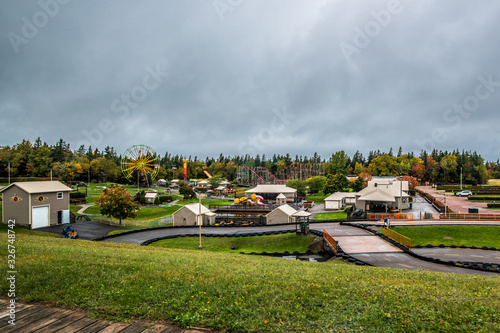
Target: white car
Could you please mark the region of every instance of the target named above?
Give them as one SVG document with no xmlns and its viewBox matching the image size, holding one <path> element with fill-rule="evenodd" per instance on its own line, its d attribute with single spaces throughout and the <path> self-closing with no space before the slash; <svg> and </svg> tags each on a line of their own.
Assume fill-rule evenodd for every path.
<svg viewBox="0 0 500 333">
<path fill-rule="evenodd" d="M 472 195 L 472 192 L 469 190 L 466 190 L 456 193 L 456 196 L 462 197 L 463 196 L 467 197 Z"/>
</svg>

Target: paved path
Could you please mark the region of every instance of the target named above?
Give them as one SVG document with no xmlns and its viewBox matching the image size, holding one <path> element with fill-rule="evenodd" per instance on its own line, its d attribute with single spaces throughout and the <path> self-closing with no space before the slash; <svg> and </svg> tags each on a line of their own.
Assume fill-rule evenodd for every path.
<svg viewBox="0 0 500 333">
<path fill-rule="evenodd" d="M 412 251 L 420 255 L 427 257 L 439 259 L 447 261 L 477 262 L 497 264 L 500 265 L 500 251 L 494 251 L 478 249 L 471 249 L 449 248 L 438 248 L 435 247 L 431 248 L 424 248 L 418 249 L 414 248 Z"/>
<path fill-rule="evenodd" d="M 82 220 L 77 220 L 75 223 L 65 224 L 47 227 L 35 229 L 38 231 L 41 231 L 59 234 L 61 235 L 62 231 L 65 226 L 69 226 L 78 232 L 78 238 L 86 240 L 92 240 L 101 237 L 106 236 L 110 232 L 114 230 L 122 230 L 126 228 L 122 227 L 104 224 L 99 222 Z"/>
<path fill-rule="evenodd" d="M 430 194 L 440 201 L 444 202 L 445 195 L 447 204 L 455 213 L 468 213 L 468 207 L 473 207 L 478 208 L 479 214 L 500 214 L 500 209 L 490 209 L 486 208 L 487 204 L 483 202 L 474 201 L 470 201 L 465 197 L 458 197 L 453 194 L 455 193 L 446 193 L 446 195 L 444 191 L 439 191 L 434 188 L 430 186 L 419 186 L 418 189 Z"/>
<path fill-rule="evenodd" d="M 89 207 L 93 206 L 93 204 L 84 204 L 80 206 L 83 207 L 76 212 L 81 215 L 85 214 L 84 211 Z"/>
<path fill-rule="evenodd" d="M 15 321 L 15 325 L 9 324 L 9 311 L 7 307 L 9 304 L 9 300 L 5 298 L 0 298 L 0 331 L 3 333 L 15 332 L 22 333 L 32 332 L 47 333 L 78 333 L 116 333 L 120 332 L 125 333 L 192 333 L 213 332 L 207 329 L 184 329 L 165 323 L 161 323 L 146 321 L 141 321 L 129 323 L 112 323 L 108 321 L 91 319 L 87 316 L 88 312 L 80 310 L 76 311 L 62 308 L 51 307 L 40 304 L 28 304 L 16 302 Z"/>
<path fill-rule="evenodd" d="M 324 226 L 311 225 L 311 229 L 322 230 L 323 227 L 338 243 L 341 248 L 348 254 L 355 258 L 374 266 L 418 270 L 425 270 L 441 272 L 449 272 L 473 275 L 496 276 L 500 277 L 500 273 L 486 272 L 438 264 L 433 263 L 417 259 L 408 255 L 393 245 L 365 230 L 353 227 L 335 224 L 322 225 Z"/>
<path fill-rule="evenodd" d="M 124 235 L 120 235 L 104 240 L 108 242 L 122 243 L 139 245 L 148 240 L 155 238 L 159 238 L 168 236 L 183 235 L 199 235 L 199 228 L 192 228 L 164 228 L 151 230 L 147 230 Z M 249 233 L 256 233 L 278 231 L 286 230 L 295 231 L 295 225 L 287 225 L 283 226 L 273 226 L 251 227 L 202 227 L 201 230 L 202 234 L 212 234 L 223 235 Z"/>
<path fill-rule="evenodd" d="M 358 259 L 375 266 L 422 270 L 428 270 L 442 272 L 450 272 L 473 275 L 500 276 L 500 274 L 473 270 L 437 264 L 424 261 L 411 257 L 393 245 L 367 231 L 353 227 L 341 225 L 337 223 L 326 223 L 316 224 L 309 225 L 311 230 L 321 230 L 326 229 L 338 242 L 343 251 Z M 181 235 L 185 234 L 190 235 L 196 235 L 200 232 L 198 228 L 165 228 L 161 229 L 151 230 L 124 235 L 120 235 L 106 240 L 108 242 L 126 243 L 139 245 L 148 240 L 168 236 Z M 241 227 L 201 228 L 202 234 L 217 234 L 222 235 L 226 234 L 259 233 L 264 232 L 288 230 L 292 231 L 296 229 L 294 225 L 290 226 L 287 225 L 283 226 Z"/>
</svg>

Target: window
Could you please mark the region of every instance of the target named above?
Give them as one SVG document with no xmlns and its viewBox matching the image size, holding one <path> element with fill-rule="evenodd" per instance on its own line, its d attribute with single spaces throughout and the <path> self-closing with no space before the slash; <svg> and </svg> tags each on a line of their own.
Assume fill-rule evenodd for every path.
<svg viewBox="0 0 500 333">
<path fill-rule="evenodd" d="M 57 199 L 63 199 L 63 192 L 57 192 Z"/>
</svg>

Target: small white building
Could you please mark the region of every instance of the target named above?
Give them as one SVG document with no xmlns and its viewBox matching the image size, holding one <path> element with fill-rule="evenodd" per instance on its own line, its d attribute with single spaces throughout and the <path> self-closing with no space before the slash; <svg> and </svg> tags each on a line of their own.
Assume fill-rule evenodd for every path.
<svg viewBox="0 0 500 333">
<path fill-rule="evenodd" d="M 198 221 L 200 213 L 200 207 L 199 203 L 191 203 L 180 208 L 180 209 L 173 213 L 173 226 L 189 226 L 198 225 Z M 201 207 L 202 225 L 215 225 L 215 218 L 216 214 L 212 212 L 206 207 L 202 204 Z"/>
<path fill-rule="evenodd" d="M 157 192 L 149 192 L 145 193 L 145 199 L 147 204 L 154 204 L 155 199 L 159 196 Z"/>
<path fill-rule="evenodd" d="M 356 193 L 354 192 L 336 192 L 324 199 L 325 203 L 325 209 L 328 210 L 339 210 L 343 209 L 347 206 L 351 205 L 355 205 L 356 201 Z"/>
<path fill-rule="evenodd" d="M 296 214 L 297 210 L 287 204 L 285 204 L 276 208 L 272 211 L 266 215 L 266 224 L 269 225 L 276 224 L 295 223 L 295 219 L 294 214 Z"/>
<path fill-rule="evenodd" d="M 409 200 L 409 186 L 408 181 L 402 181 L 390 179 L 382 179 L 378 179 L 369 181 L 368 186 L 356 194 L 356 208 L 367 211 L 378 212 L 389 212 L 398 209 L 401 202 L 401 210 L 408 209 L 410 205 Z"/>
</svg>

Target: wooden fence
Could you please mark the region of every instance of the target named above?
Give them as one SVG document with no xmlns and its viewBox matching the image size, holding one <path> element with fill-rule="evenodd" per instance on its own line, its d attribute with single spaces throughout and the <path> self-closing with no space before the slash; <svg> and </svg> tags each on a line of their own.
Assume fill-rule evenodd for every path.
<svg viewBox="0 0 500 333">
<path fill-rule="evenodd" d="M 478 214 L 480 213 L 471 214 L 449 213 L 445 214 L 441 213 L 439 217 L 440 220 L 479 220 L 496 221 L 500 221 L 500 215 L 496 214 Z"/>
<path fill-rule="evenodd" d="M 390 238 L 404 246 L 408 248 L 409 249 L 411 249 L 411 239 L 396 232 L 390 229 L 386 228 L 384 228 L 384 235 Z"/>
<path fill-rule="evenodd" d="M 336 254 L 337 251 L 337 248 L 338 244 L 336 240 L 324 229 L 323 230 L 323 237 L 332 248 Z"/>
<path fill-rule="evenodd" d="M 402 213 L 399 213 L 395 214 L 367 214 L 367 218 L 370 219 L 384 220 L 388 218 L 391 220 L 411 220 L 415 219 L 413 213 L 407 213 L 409 214 Z"/>
</svg>

